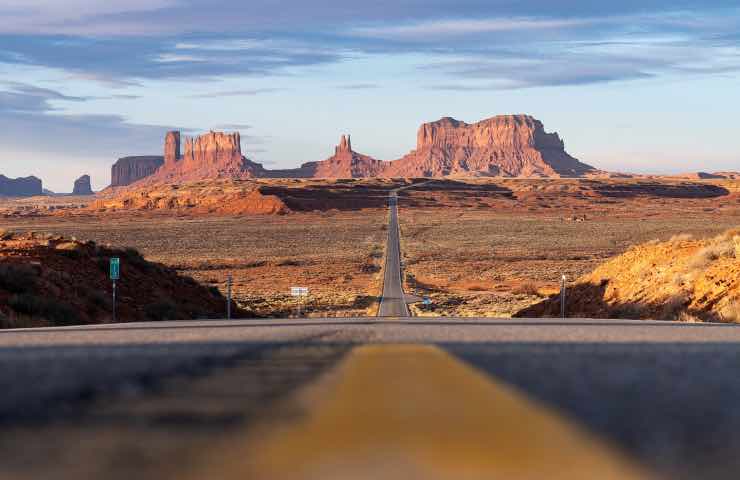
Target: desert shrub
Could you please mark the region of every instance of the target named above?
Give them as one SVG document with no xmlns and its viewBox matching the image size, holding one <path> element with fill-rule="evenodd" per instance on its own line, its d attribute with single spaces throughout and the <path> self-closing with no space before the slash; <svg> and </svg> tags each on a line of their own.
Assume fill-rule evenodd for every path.
<svg viewBox="0 0 740 480">
<path fill-rule="evenodd" d="M 689 234 L 677 234 L 672 236 L 669 240 L 669 242 L 673 243 L 677 243 L 691 240 L 693 239 L 693 235 Z"/>
<path fill-rule="evenodd" d="M 177 305 L 170 299 L 162 299 L 146 306 L 144 310 L 148 318 L 154 321 L 167 320 L 176 320 L 178 315 Z"/>
<path fill-rule="evenodd" d="M 209 286 L 208 289 L 212 296 L 217 297 L 221 297 L 222 295 L 218 287 L 214 286 Z"/>
<path fill-rule="evenodd" d="M 610 318 L 635 320 L 643 318 L 646 310 L 644 306 L 638 304 L 632 303 L 628 303 L 626 304 L 620 305 L 615 308 L 611 311 L 609 316 Z"/>
<path fill-rule="evenodd" d="M 686 311 L 681 311 L 675 319 L 676 321 L 684 323 L 703 323 L 703 320 L 697 316 L 693 315 Z"/>
<path fill-rule="evenodd" d="M 109 274 L 110 262 L 109 258 L 103 257 L 99 257 L 96 259 L 96 263 L 99 269 L 106 274 Z"/>
<path fill-rule="evenodd" d="M 301 261 L 289 259 L 288 260 L 284 260 L 277 263 L 277 266 L 301 266 L 305 264 L 306 263 Z"/>
<path fill-rule="evenodd" d="M 75 310 L 69 305 L 57 300 L 26 293 L 13 295 L 7 304 L 17 313 L 45 319 L 56 325 L 62 326 L 79 324 L 80 320 Z"/>
<path fill-rule="evenodd" d="M 55 250 L 61 255 L 71 259 L 78 259 L 82 257 L 82 250 L 81 245 L 75 242 L 63 242 L 55 246 Z"/>
<path fill-rule="evenodd" d="M 519 285 L 518 285 L 512 289 L 512 293 L 517 294 L 535 296 L 539 296 L 539 289 L 537 285 L 531 282 L 525 282 Z"/>
<path fill-rule="evenodd" d="M 35 290 L 38 282 L 38 276 L 32 267 L 26 265 L 0 264 L 0 287 L 11 293 L 26 293 Z"/>
<path fill-rule="evenodd" d="M 660 319 L 665 320 L 676 320 L 685 309 L 690 302 L 690 298 L 687 294 L 682 292 L 669 297 L 664 304 L 663 308 L 660 315 Z"/>
<path fill-rule="evenodd" d="M 376 273 L 381 271 L 381 267 L 375 264 L 371 263 L 365 263 L 360 267 L 361 272 L 366 273 Z"/>
<path fill-rule="evenodd" d="M 721 314 L 723 320 L 729 322 L 740 323 L 740 297 L 732 300 L 722 309 Z"/>
<path fill-rule="evenodd" d="M 87 292 L 86 296 L 89 303 L 93 307 L 107 311 L 112 311 L 112 298 L 106 293 L 99 290 L 94 289 Z"/>
<path fill-rule="evenodd" d="M 267 262 L 262 260 L 257 260 L 259 261 L 253 261 L 245 264 L 244 267 L 245 269 L 250 268 L 255 268 L 264 266 L 268 263 Z"/>
</svg>

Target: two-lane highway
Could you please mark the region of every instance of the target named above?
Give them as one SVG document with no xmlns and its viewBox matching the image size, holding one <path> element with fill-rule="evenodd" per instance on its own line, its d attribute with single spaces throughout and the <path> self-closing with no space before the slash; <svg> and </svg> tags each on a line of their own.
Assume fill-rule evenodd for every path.
<svg viewBox="0 0 740 480">
<path fill-rule="evenodd" d="M 398 202 L 397 189 L 389 194 L 389 217 L 385 264 L 382 296 L 378 313 L 378 317 L 409 317 L 409 312 L 403 289 L 401 273 L 400 232 L 398 222 Z"/>
<path fill-rule="evenodd" d="M 313 479 L 379 478 L 394 479 L 460 478 L 605 479 L 615 478 L 734 479 L 740 475 L 740 422 L 739 403 L 740 326 L 604 320 L 378 319 L 289 319 L 150 323 L 0 332 L 0 479 L 199 479 L 206 478 Z"/>
</svg>

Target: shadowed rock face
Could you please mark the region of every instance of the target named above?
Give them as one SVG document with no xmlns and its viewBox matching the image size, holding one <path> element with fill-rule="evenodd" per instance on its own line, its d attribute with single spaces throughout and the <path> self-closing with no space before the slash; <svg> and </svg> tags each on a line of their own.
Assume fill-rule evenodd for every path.
<svg viewBox="0 0 740 480">
<path fill-rule="evenodd" d="M 41 195 L 43 192 L 42 182 L 39 178 L 32 176 L 21 178 L 12 179 L 0 174 L 0 195 L 11 196 L 30 196 Z"/>
<path fill-rule="evenodd" d="M 93 193 L 91 186 L 91 179 L 89 175 L 84 175 L 77 179 L 74 183 L 73 192 L 71 192 L 75 195 L 92 195 Z"/>
<path fill-rule="evenodd" d="M 118 160 L 111 168 L 111 186 L 116 187 L 125 186 L 135 182 L 143 178 L 153 175 L 164 162 L 163 156 L 135 156 L 133 157 L 125 157 Z"/>
</svg>

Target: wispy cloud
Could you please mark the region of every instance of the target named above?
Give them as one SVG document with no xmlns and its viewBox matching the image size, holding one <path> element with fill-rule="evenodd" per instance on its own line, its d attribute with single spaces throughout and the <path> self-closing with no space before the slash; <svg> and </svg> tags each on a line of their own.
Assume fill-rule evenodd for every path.
<svg viewBox="0 0 740 480">
<path fill-rule="evenodd" d="M 592 25 L 600 20 L 596 19 L 541 19 L 524 17 L 519 18 L 464 19 L 452 20 L 439 20 L 427 21 L 402 25 L 387 25 L 351 28 L 348 33 L 355 36 L 396 39 L 430 39 L 437 40 L 441 36 L 457 36 L 486 33 L 540 30 L 553 30 Z"/>
<path fill-rule="evenodd" d="M 333 87 L 342 90 L 369 90 L 381 88 L 380 84 L 372 83 L 357 83 L 353 84 L 338 85 Z"/>
<path fill-rule="evenodd" d="M 254 89 L 244 89 L 223 91 L 189 95 L 188 98 L 214 98 L 227 97 L 250 96 L 254 96 L 262 94 L 279 92 L 285 90 L 281 88 L 256 88 Z"/>
</svg>

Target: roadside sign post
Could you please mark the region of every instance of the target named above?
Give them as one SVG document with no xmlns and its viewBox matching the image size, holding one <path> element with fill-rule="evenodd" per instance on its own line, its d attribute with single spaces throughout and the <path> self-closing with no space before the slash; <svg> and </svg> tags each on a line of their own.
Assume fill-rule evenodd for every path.
<svg viewBox="0 0 740 480">
<path fill-rule="evenodd" d="M 227 319 L 231 321 L 231 309 L 232 289 L 232 283 L 233 279 L 231 273 L 229 273 L 227 277 Z"/>
<path fill-rule="evenodd" d="M 307 287 L 291 287 L 291 296 L 299 299 L 297 316 L 301 317 L 301 307 L 304 300 L 308 297 L 309 291 Z"/>
<path fill-rule="evenodd" d="M 110 278 L 112 282 L 112 312 L 113 322 L 115 323 L 117 319 L 116 316 L 116 282 L 120 277 L 120 258 L 116 257 L 112 257 L 110 260 Z"/>
<path fill-rule="evenodd" d="M 562 274 L 561 285 L 561 296 L 560 300 L 561 314 L 561 318 L 565 319 L 566 317 L 566 276 Z"/>
</svg>

